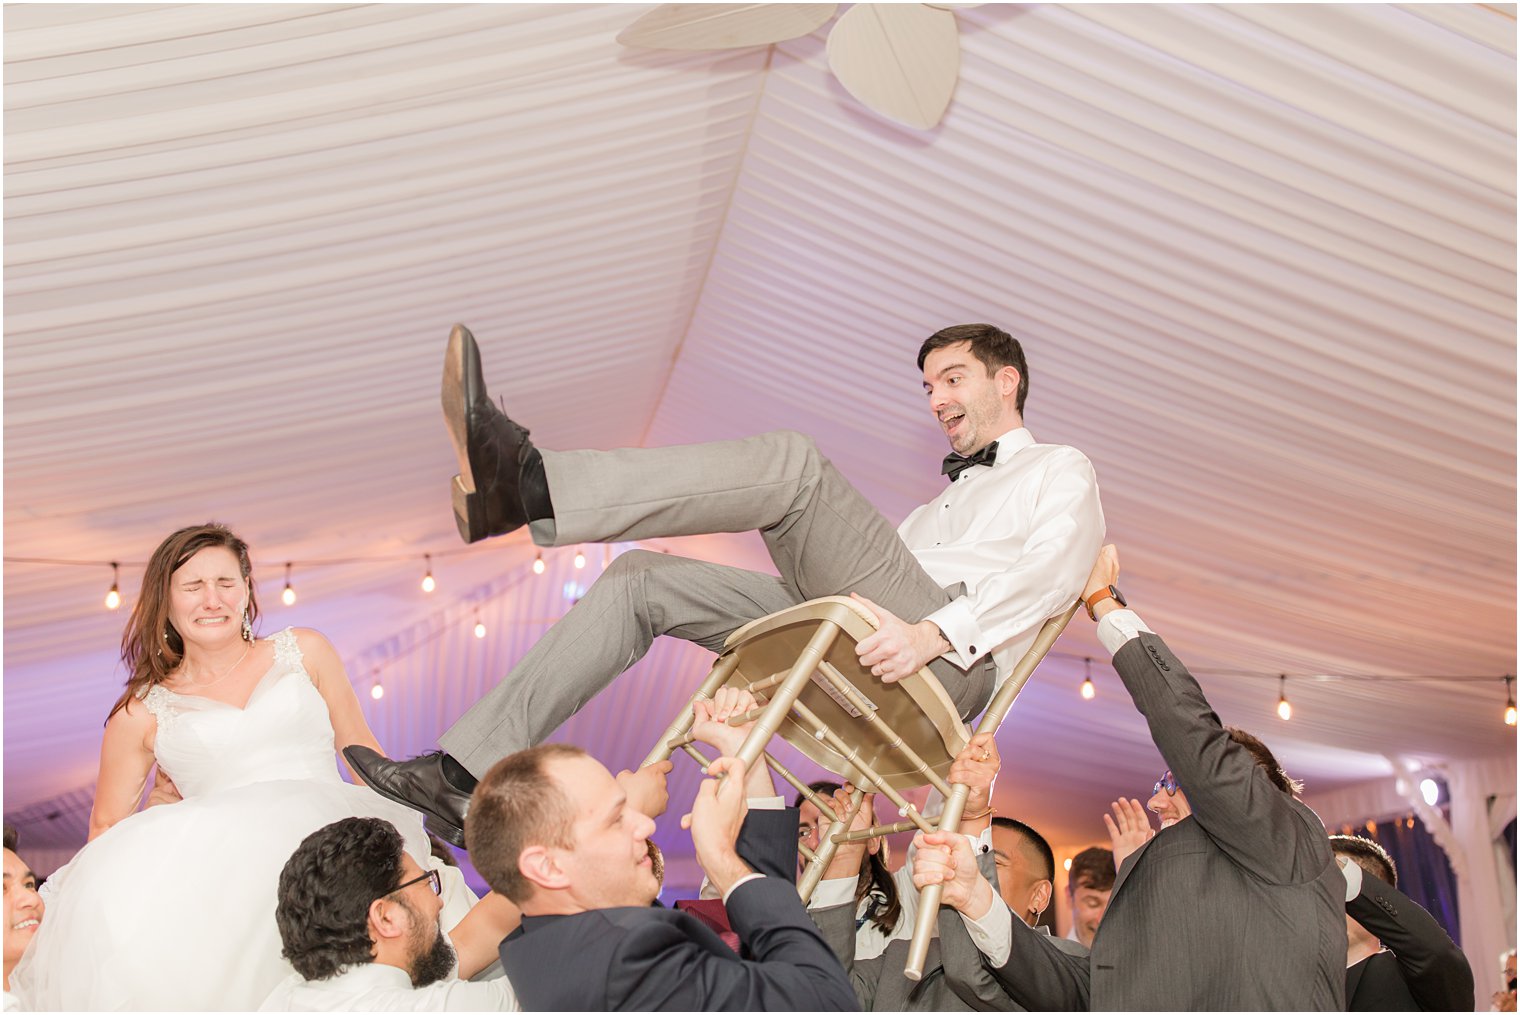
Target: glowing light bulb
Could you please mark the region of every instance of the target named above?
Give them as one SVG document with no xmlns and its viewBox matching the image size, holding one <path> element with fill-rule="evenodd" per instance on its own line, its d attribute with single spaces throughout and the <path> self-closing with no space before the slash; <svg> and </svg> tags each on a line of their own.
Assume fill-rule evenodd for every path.
<svg viewBox="0 0 1520 1015">
<path fill-rule="evenodd" d="M 117 610 L 121 604 L 121 598 L 119 590 L 119 565 L 113 561 L 111 565 L 113 570 L 113 580 L 109 590 L 103 602 L 108 610 Z"/>
<path fill-rule="evenodd" d="M 434 591 L 436 587 L 436 583 L 431 571 L 431 563 L 430 555 L 425 555 L 425 574 L 421 582 L 421 588 L 424 593 L 430 593 Z"/>
<path fill-rule="evenodd" d="M 1281 698 L 1277 704 L 1277 713 L 1280 719 L 1287 721 L 1292 719 L 1292 706 L 1285 698 Z"/>
<path fill-rule="evenodd" d="M 1064 859 L 1063 864 L 1063 869 L 1069 872 L 1072 866 L 1073 859 L 1069 857 Z"/>
<path fill-rule="evenodd" d="M 1095 688 L 1090 678 L 1085 679 L 1080 689 L 1081 697 L 1086 700 L 1092 700 L 1095 696 Z"/>
<path fill-rule="evenodd" d="M 1434 806 L 1439 796 L 1439 785 L 1432 779 L 1426 778 L 1421 780 L 1419 788 L 1422 796 L 1427 805 Z"/>
<path fill-rule="evenodd" d="M 286 584 L 281 594 L 281 598 L 284 605 L 289 606 L 293 605 L 296 601 L 297 597 L 293 588 L 290 584 Z"/>
<path fill-rule="evenodd" d="M 540 575 L 544 573 L 546 569 L 546 565 L 540 553 L 536 558 L 532 565 L 533 573 Z"/>
<path fill-rule="evenodd" d="M 1516 706 L 1513 702 L 1507 705 L 1504 716 L 1505 723 L 1510 726 L 1516 726 L 1517 722 Z"/>
<path fill-rule="evenodd" d="M 382 685 L 377 683 L 372 686 L 370 693 L 373 700 L 380 700 L 384 695 L 384 689 Z"/>
<path fill-rule="evenodd" d="M 583 569 L 586 564 L 586 558 L 584 553 L 578 549 L 573 562 L 576 569 Z"/>
<path fill-rule="evenodd" d="M 477 621 L 474 627 L 474 634 L 477 639 L 483 639 L 486 635 L 486 626 L 481 622 Z"/>
</svg>

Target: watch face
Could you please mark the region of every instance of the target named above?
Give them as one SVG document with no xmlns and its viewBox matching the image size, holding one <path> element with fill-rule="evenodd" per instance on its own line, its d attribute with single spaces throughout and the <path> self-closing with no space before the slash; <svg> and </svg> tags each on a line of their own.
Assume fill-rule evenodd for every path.
<svg viewBox="0 0 1520 1015">
<path fill-rule="evenodd" d="M 1113 598 L 1117 601 L 1120 606 L 1127 606 L 1127 603 L 1124 597 L 1116 586 L 1110 585 L 1108 589 Z"/>
</svg>

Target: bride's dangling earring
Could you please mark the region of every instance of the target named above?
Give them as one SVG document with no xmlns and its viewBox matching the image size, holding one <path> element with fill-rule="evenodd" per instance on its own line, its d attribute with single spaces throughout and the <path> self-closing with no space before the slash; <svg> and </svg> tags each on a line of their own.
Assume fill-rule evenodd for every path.
<svg viewBox="0 0 1520 1015">
<path fill-rule="evenodd" d="M 250 619 L 246 604 L 242 614 L 242 620 L 241 624 L 243 640 L 251 642 L 253 638 Z"/>
</svg>

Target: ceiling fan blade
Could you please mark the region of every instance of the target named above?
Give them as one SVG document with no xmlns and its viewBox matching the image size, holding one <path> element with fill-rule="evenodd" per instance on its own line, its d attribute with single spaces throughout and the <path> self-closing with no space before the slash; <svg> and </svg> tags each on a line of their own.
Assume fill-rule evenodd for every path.
<svg viewBox="0 0 1520 1015">
<path fill-rule="evenodd" d="M 828 36 L 827 50 L 830 67 L 843 86 L 869 109 L 898 122 L 920 129 L 932 128 L 941 120 L 954 93 L 959 73 L 959 35 L 954 13 L 920 4 L 857 4 L 840 17 Z"/>
</svg>

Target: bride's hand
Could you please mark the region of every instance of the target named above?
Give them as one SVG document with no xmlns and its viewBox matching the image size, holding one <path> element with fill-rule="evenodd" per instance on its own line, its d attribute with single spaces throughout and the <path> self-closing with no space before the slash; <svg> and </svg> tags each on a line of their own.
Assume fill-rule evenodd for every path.
<svg viewBox="0 0 1520 1015">
<path fill-rule="evenodd" d="M 183 799 L 174 783 L 161 767 L 157 767 L 155 781 L 146 803 L 144 809 L 161 804 L 178 802 Z"/>
</svg>

